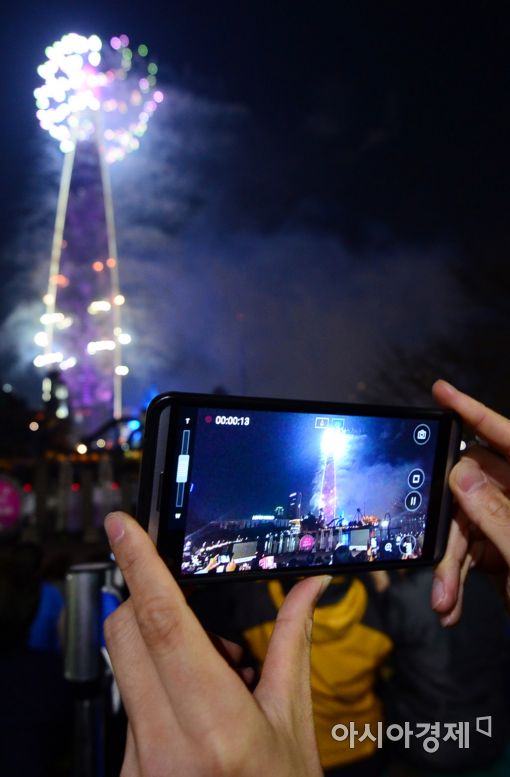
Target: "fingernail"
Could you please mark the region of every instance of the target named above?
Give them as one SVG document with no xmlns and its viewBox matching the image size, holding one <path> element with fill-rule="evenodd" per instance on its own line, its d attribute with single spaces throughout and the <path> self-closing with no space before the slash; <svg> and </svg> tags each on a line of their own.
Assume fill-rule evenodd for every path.
<svg viewBox="0 0 510 777">
<path fill-rule="evenodd" d="M 451 613 L 447 615 L 443 616 L 440 618 L 440 622 L 441 626 L 446 627 L 450 625 L 451 619 Z"/>
<path fill-rule="evenodd" d="M 439 578 L 435 577 L 433 581 L 431 597 L 432 608 L 435 609 L 441 604 L 445 597 L 445 588 L 443 582 Z"/>
<path fill-rule="evenodd" d="M 329 575 L 326 575 L 322 577 L 321 586 L 317 595 L 316 600 L 317 602 L 329 586 L 333 578 L 333 577 Z"/>
<path fill-rule="evenodd" d="M 476 463 L 466 457 L 460 461 L 453 470 L 454 476 L 454 481 L 462 493 L 469 493 L 475 491 L 488 481 L 485 474 Z"/>
<path fill-rule="evenodd" d="M 118 514 L 112 513 L 106 517 L 104 525 L 105 529 L 110 545 L 112 546 L 121 540 L 125 532 L 125 529 L 123 520 Z"/>
<path fill-rule="evenodd" d="M 440 379 L 440 381 L 448 393 L 452 394 L 457 392 L 457 391 L 454 386 L 445 380 L 444 379 Z"/>
</svg>

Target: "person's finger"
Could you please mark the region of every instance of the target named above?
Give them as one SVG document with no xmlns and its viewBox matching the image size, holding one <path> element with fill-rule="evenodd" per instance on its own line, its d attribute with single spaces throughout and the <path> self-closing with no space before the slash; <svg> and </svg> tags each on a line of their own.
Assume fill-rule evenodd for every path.
<svg viewBox="0 0 510 777">
<path fill-rule="evenodd" d="M 299 582 L 291 589 L 278 613 L 262 671 L 261 678 L 255 693 L 260 702 L 269 697 L 274 705 L 291 706 L 295 697 L 301 692 L 309 693 L 309 672 L 313 611 L 316 603 L 331 581 L 331 576 L 310 577 Z"/>
<path fill-rule="evenodd" d="M 432 391 L 435 400 L 442 406 L 458 413 L 467 424 L 482 438 L 508 458 L 510 458 L 510 421 L 473 398 L 457 389 L 450 384 L 443 380 L 438 380 L 433 384 Z"/>
<path fill-rule="evenodd" d="M 256 674 L 255 669 L 251 666 L 239 666 L 244 654 L 243 648 L 238 644 L 219 636 L 209 632 L 208 635 L 212 643 L 216 649 L 225 659 L 230 666 L 233 667 L 238 675 L 247 687 L 251 687 L 255 679 Z"/>
<path fill-rule="evenodd" d="M 140 766 L 133 733 L 132 730 L 131 725 L 128 721 L 126 740 L 126 744 L 123 762 L 119 777 L 142 777 Z"/>
<path fill-rule="evenodd" d="M 472 556 L 469 549 L 460 570 L 460 576 L 457 599 L 449 612 L 445 613 L 440 617 L 441 626 L 453 626 L 459 621 L 462 613 L 465 585 L 465 581 L 473 562 Z"/>
<path fill-rule="evenodd" d="M 500 551 L 507 564 L 510 565 L 510 501 L 494 483 L 490 481 L 478 462 L 465 456 L 455 466 L 450 474 L 450 487 L 458 503 L 466 517 L 486 535 Z"/>
<path fill-rule="evenodd" d="M 499 574 L 508 571 L 508 566 L 505 561 L 500 552 L 492 542 L 486 538 L 480 530 L 476 530 L 475 538 L 470 541 L 470 552 L 473 558 L 472 565 L 477 567 L 492 574 Z"/>
<path fill-rule="evenodd" d="M 237 706 L 247 693 L 242 681 L 213 647 L 207 635 L 187 604 L 177 584 L 157 552 L 150 538 L 134 519 L 122 513 L 113 513 L 106 518 L 105 527 L 114 553 L 131 595 L 132 606 L 141 635 L 179 724 L 188 732 L 195 732 L 199 727 L 211 728 L 210 709 L 214 708 L 217 713 L 214 724 L 219 726 L 221 721 L 240 714 Z M 222 699 L 222 704 L 218 706 L 218 699 Z"/>
<path fill-rule="evenodd" d="M 238 676 L 239 675 L 247 687 L 251 687 L 256 677 L 256 672 L 254 668 L 255 667 L 248 666 L 237 669 Z"/>
<path fill-rule="evenodd" d="M 237 666 L 241 661 L 243 654 L 243 649 L 239 644 L 209 632 L 208 635 L 215 648 L 225 659 L 231 666 Z"/>
<path fill-rule="evenodd" d="M 507 461 L 495 452 L 485 447 L 476 445 L 466 451 L 465 456 L 475 461 L 485 473 L 491 482 L 506 494 L 510 494 L 510 467 Z"/>
<path fill-rule="evenodd" d="M 181 729 L 173 712 L 158 674 L 141 636 L 131 600 L 125 602 L 106 619 L 104 629 L 107 646 L 114 670 L 115 677 L 138 750 L 142 755 L 151 747 L 156 731 L 165 737 L 175 737 L 182 736 Z"/>
<path fill-rule="evenodd" d="M 432 608 L 439 613 L 448 614 L 453 608 L 458 599 L 461 580 L 461 570 L 468 551 L 469 539 L 469 526 L 459 510 L 451 523 L 445 555 L 435 570 L 431 596 Z"/>
<path fill-rule="evenodd" d="M 260 680 L 254 692 L 255 698 L 263 708 L 268 718 L 280 727 L 285 720 L 291 736 L 296 731 L 302 731 L 300 745 L 304 752 L 316 754 L 309 765 L 310 773 L 322 773 L 319 761 L 312 712 L 310 672 L 310 655 L 314 606 L 332 580 L 332 576 L 322 576 L 318 578 L 313 577 L 301 581 L 291 589 L 279 611 L 269 645 Z"/>
</svg>

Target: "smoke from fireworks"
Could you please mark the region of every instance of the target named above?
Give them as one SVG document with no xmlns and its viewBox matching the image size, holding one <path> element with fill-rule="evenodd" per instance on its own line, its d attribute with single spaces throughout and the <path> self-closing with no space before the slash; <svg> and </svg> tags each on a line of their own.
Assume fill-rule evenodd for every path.
<svg viewBox="0 0 510 777">
<path fill-rule="evenodd" d="M 395 343 L 418 349 L 433 334 L 451 329 L 461 317 L 461 296 L 450 272 L 450 250 L 441 246 L 419 249 L 386 240 L 382 247 L 350 250 L 337 232 L 310 221 L 307 215 L 328 207 L 321 199 L 290 198 L 302 155 L 300 148 L 283 150 L 280 142 L 241 106 L 212 101 L 182 89 L 165 88 L 165 98 L 138 153 L 112 168 L 112 185 L 116 203 L 123 290 L 126 296 L 123 317 L 133 338 L 125 387 L 126 403 L 135 409 L 144 401 L 148 388 L 207 391 L 221 383 L 234 392 L 327 399 L 352 399 L 358 384 L 370 383 L 379 369 L 378 353 Z M 54 194 L 41 194 L 37 207 L 48 216 L 25 226 L 23 240 L 9 253 L 18 255 L 20 268 L 11 288 L 14 309 L 2 328 L 2 342 L 16 351 L 20 373 L 26 376 L 34 353 L 32 342 L 34 317 L 40 315 L 40 304 L 35 299 L 48 263 L 40 246 L 47 245 Z"/>
</svg>

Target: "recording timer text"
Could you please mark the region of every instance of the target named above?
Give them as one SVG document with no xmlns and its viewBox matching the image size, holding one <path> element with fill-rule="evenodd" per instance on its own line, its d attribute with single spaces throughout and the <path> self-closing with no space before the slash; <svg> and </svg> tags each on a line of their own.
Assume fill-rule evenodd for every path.
<svg viewBox="0 0 510 777">
<path fill-rule="evenodd" d="M 249 426 L 251 420 L 249 416 L 233 416 L 217 415 L 215 418 L 215 424 L 218 425 L 245 426 Z"/>
</svg>

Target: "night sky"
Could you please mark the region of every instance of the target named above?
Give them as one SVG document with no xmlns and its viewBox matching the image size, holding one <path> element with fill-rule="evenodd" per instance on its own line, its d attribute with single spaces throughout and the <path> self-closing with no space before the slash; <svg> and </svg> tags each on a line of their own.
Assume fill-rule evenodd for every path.
<svg viewBox="0 0 510 777">
<path fill-rule="evenodd" d="M 220 384 L 232 392 L 336 400 L 398 400 L 396 388 L 426 365 L 459 379 L 464 388 L 484 392 L 486 385 L 508 386 L 509 370 L 486 349 L 494 330 L 507 343 L 506 289 L 508 285 L 510 171 L 508 143 L 510 136 L 510 7 L 482 2 L 419 5 L 406 3 L 182 2 L 148 3 L 136 7 L 110 3 L 52 4 L 19 3 L 5 11 L 0 32 L 4 95 L 0 227 L 2 278 L 0 380 L 10 382 L 36 405 L 38 381 L 30 364 L 36 352 L 31 341 L 42 307 L 61 156 L 35 120 L 32 94 L 45 46 L 70 31 L 109 36 L 123 32 L 148 45 L 160 67 L 160 84 L 167 95 L 137 153 L 112 171 L 119 239 L 120 274 L 133 343 L 125 395 L 131 407 L 140 407 L 151 392 L 169 389 L 207 391 Z M 402 398 L 422 402 L 427 392 L 420 383 Z M 485 379 L 494 364 L 493 381 Z"/>
</svg>

